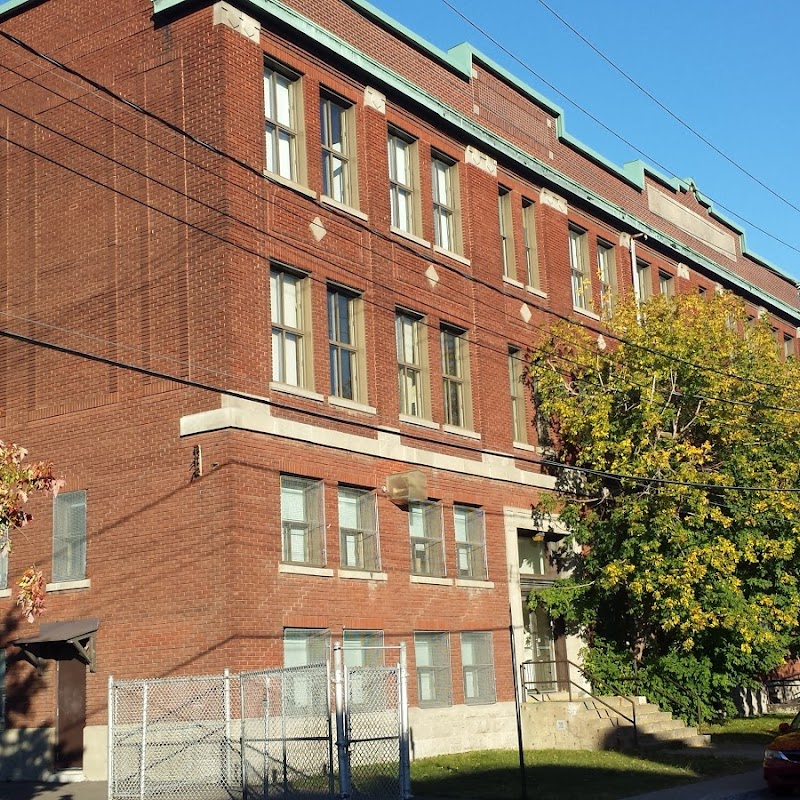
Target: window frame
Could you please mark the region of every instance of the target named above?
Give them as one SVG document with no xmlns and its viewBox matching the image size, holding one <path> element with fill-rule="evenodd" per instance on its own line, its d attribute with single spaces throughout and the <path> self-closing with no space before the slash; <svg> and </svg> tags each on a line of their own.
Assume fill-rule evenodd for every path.
<svg viewBox="0 0 800 800">
<path fill-rule="evenodd" d="M 466 705 L 489 705 L 497 702 L 494 664 L 493 637 L 491 631 L 463 631 L 460 636 L 464 701 Z M 467 655 L 470 649 L 473 656 L 476 649 L 484 651 L 484 657 L 480 663 L 475 663 L 473 658 L 468 659 Z M 478 688 L 477 694 L 469 691 L 470 683 Z M 474 642 L 471 649 L 465 646 L 471 642 Z"/>
<path fill-rule="evenodd" d="M 429 420 L 431 418 L 430 403 L 430 373 L 428 355 L 427 324 L 423 315 L 403 308 L 396 308 L 395 317 L 396 350 L 398 370 L 398 402 L 400 414 L 409 417 Z M 407 338 L 404 334 L 406 321 L 410 324 L 412 355 L 416 356 L 415 360 L 406 360 L 406 350 Z M 414 376 L 410 383 L 415 387 L 414 399 L 420 409 L 415 410 L 414 403 L 410 401 L 408 388 L 410 376 Z"/>
<path fill-rule="evenodd" d="M 650 299 L 653 294 L 652 278 L 651 263 L 641 258 L 636 257 L 636 274 L 638 293 L 640 302 L 644 302 Z"/>
<path fill-rule="evenodd" d="M 675 276 L 663 269 L 659 269 L 658 273 L 659 285 L 659 293 L 665 297 L 673 297 L 675 294 Z"/>
<path fill-rule="evenodd" d="M 448 252 L 462 254 L 462 245 L 460 215 L 460 192 L 458 162 L 454 159 L 436 150 L 431 150 L 431 177 L 434 232 L 434 245 Z M 444 197 L 441 196 L 441 186 L 437 179 L 437 174 L 442 174 L 444 178 Z M 444 168 L 437 173 L 437 164 Z M 445 221 L 443 229 L 441 224 L 441 220 Z M 443 239 L 443 231 L 446 235 Z"/>
<path fill-rule="evenodd" d="M 511 204 L 512 200 L 512 194 L 511 189 L 498 183 L 498 217 L 500 240 L 500 247 L 503 267 L 502 272 L 503 277 L 512 280 L 516 280 L 516 256 L 514 244 L 513 213 Z"/>
<path fill-rule="evenodd" d="M 417 705 L 421 708 L 449 707 L 453 705 L 450 644 L 450 633 L 445 631 L 414 631 L 415 664 L 417 691 Z M 424 681 L 432 687 L 432 694 L 422 689 Z M 432 663 L 422 663 L 423 643 L 427 652 L 424 660 Z M 423 695 L 430 697 L 423 700 Z M 429 654 L 433 657 L 428 659 Z"/>
<path fill-rule="evenodd" d="M 86 579 L 87 541 L 87 490 L 75 490 L 68 492 L 61 492 L 53 498 L 52 583 L 67 583 Z M 77 508 L 80 515 L 78 531 L 63 531 L 63 515 L 72 513 Z M 73 549 L 78 551 L 79 568 L 77 572 L 72 571 Z M 65 568 L 63 564 L 64 559 L 63 555 L 65 548 L 68 554 L 66 559 L 71 565 Z M 68 508 L 62 508 L 68 503 L 78 504 Z"/>
<path fill-rule="evenodd" d="M 284 64 L 267 57 L 264 61 L 264 108 L 265 130 L 265 172 L 296 184 L 305 184 L 303 125 L 304 116 L 302 82 L 302 75 Z M 288 123 L 280 119 L 279 105 L 277 91 L 279 77 L 286 81 L 287 105 L 289 116 Z M 281 134 L 285 135 L 289 143 L 288 166 L 282 163 L 280 146 Z M 270 112 L 276 116 L 269 116 Z"/>
<path fill-rule="evenodd" d="M 281 563 L 305 567 L 320 568 L 325 567 L 327 560 L 324 491 L 324 480 L 286 474 L 282 474 L 280 478 L 281 534 Z M 288 517 L 289 507 L 288 493 L 291 490 L 302 490 L 303 518 Z M 301 538 L 303 553 L 303 559 L 294 558 L 296 551 L 298 531 Z"/>
<path fill-rule="evenodd" d="M 539 266 L 539 259 L 536 214 L 536 202 L 523 196 L 522 201 L 522 221 L 523 239 L 525 251 L 526 277 L 526 285 L 537 290 L 541 290 L 541 278 Z"/>
<path fill-rule="evenodd" d="M 488 580 L 488 573 L 485 522 L 485 513 L 483 508 L 463 504 L 453 503 L 453 513 L 456 560 L 456 577 L 466 579 L 484 581 Z"/>
<path fill-rule="evenodd" d="M 327 287 L 326 300 L 328 319 L 329 381 L 330 395 L 336 397 L 363 404 L 367 403 L 366 382 L 364 378 L 366 369 L 363 296 L 357 291 L 337 284 L 329 283 Z M 336 297 L 346 301 L 348 336 L 351 341 L 346 341 L 341 338 L 341 318 L 339 314 L 332 314 L 332 301 Z M 350 362 L 350 376 L 351 390 L 349 396 L 344 390 L 345 383 L 342 370 L 343 358 L 346 355 Z"/>
<path fill-rule="evenodd" d="M 784 332 L 783 335 L 783 342 L 782 346 L 783 360 L 794 359 L 796 350 L 795 347 L 795 337 Z"/>
<path fill-rule="evenodd" d="M 528 426 L 525 399 L 525 393 L 522 381 L 522 366 L 521 349 L 509 344 L 508 351 L 509 379 L 512 416 L 512 424 L 513 442 L 528 444 Z"/>
<path fill-rule="evenodd" d="M 272 382 L 302 389 L 313 390 L 313 355 L 311 321 L 310 277 L 307 273 L 273 261 L 270 265 L 270 332 L 272 367 L 271 372 Z M 284 284 L 288 277 L 295 281 L 294 317 L 300 327 L 292 326 L 286 319 L 286 298 L 284 290 Z M 296 355 L 294 367 L 297 379 L 296 383 L 291 382 L 289 373 L 286 343 L 290 338 L 296 340 Z M 276 333 L 280 341 L 280 349 L 276 351 Z M 276 352 L 280 353 L 280 359 L 276 359 Z"/>
<path fill-rule="evenodd" d="M 322 192 L 323 196 L 350 208 L 359 209 L 359 203 L 355 138 L 355 104 L 326 88 L 320 87 L 320 129 Z M 342 145 L 339 151 L 330 140 L 332 128 L 332 111 L 333 107 L 339 111 L 339 128 L 341 132 Z M 343 176 L 341 180 L 341 196 L 337 196 L 335 189 L 334 168 L 331 164 L 336 161 L 341 162 Z"/>
<path fill-rule="evenodd" d="M 379 522 L 376 491 L 354 486 L 340 484 L 337 489 L 337 505 L 339 528 L 340 566 L 345 569 L 372 572 L 380 572 L 381 566 Z M 350 493 L 356 499 L 358 528 L 343 527 L 342 499 Z M 362 518 L 362 501 L 371 500 L 371 520 Z M 348 538 L 354 539 L 354 563 L 348 558 L 351 553 Z"/>
<path fill-rule="evenodd" d="M 468 430 L 472 429 L 472 415 L 470 389 L 469 342 L 466 331 L 454 325 L 442 324 L 440 328 L 440 335 L 443 405 L 443 414 L 444 424 L 457 428 Z M 450 340 L 455 344 L 452 348 L 447 345 Z M 451 363 L 449 353 L 454 355 Z"/>
<path fill-rule="evenodd" d="M 443 578 L 447 575 L 443 529 L 443 511 L 441 501 L 412 501 L 408 503 L 408 517 L 411 573 L 418 576 L 438 578 Z M 419 531 L 415 532 L 416 519 L 421 519 Z"/>
<path fill-rule="evenodd" d="M 602 238 L 598 238 L 596 243 L 597 249 L 597 271 L 600 284 L 601 300 L 601 309 L 603 318 L 610 319 L 613 315 L 618 298 L 618 287 L 616 257 L 616 249 L 614 245 Z"/>
<path fill-rule="evenodd" d="M 591 310 L 592 296 L 592 286 L 591 275 L 588 265 L 588 233 L 586 229 L 570 221 L 568 228 L 569 234 L 569 252 L 572 304 L 574 310 L 587 311 Z"/>
<path fill-rule="evenodd" d="M 387 138 L 388 154 L 388 169 L 390 189 L 390 225 L 394 230 L 414 236 L 419 235 L 420 227 L 419 196 L 419 164 L 417 139 L 393 126 L 389 126 Z M 399 176 L 397 156 L 399 143 L 403 143 L 405 181 Z M 401 215 L 400 197 L 405 197 L 405 214 Z"/>
</svg>

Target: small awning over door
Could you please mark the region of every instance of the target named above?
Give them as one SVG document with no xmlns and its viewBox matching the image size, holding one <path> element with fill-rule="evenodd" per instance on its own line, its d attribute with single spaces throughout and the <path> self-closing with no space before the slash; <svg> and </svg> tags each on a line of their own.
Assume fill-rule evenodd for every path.
<svg viewBox="0 0 800 800">
<path fill-rule="evenodd" d="M 76 657 L 88 666 L 91 672 L 95 672 L 95 635 L 99 625 L 99 620 L 95 618 L 42 624 L 37 635 L 21 638 L 10 642 L 21 650 L 21 655 L 39 670 L 43 661 L 49 659 L 62 660 Z"/>
</svg>

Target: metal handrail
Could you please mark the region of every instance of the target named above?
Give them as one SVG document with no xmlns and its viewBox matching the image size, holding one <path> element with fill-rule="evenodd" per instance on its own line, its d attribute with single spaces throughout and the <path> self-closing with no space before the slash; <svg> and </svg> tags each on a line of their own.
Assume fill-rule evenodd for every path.
<svg viewBox="0 0 800 800">
<path fill-rule="evenodd" d="M 659 679 L 670 684 L 682 694 L 688 689 L 694 697 L 696 709 L 697 724 L 698 731 L 703 722 L 702 707 L 699 693 L 690 687 L 681 686 L 678 682 L 666 675 L 660 674 Z M 639 686 L 638 665 L 634 660 L 634 675 L 630 678 L 624 678 L 620 680 L 634 680 L 634 690 L 639 694 Z M 666 697 L 678 707 L 680 706 L 679 696 L 672 695 L 670 692 L 662 692 Z"/>
<path fill-rule="evenodd" d="M 525 667 L 529 665 L 538 665 L 551 664 L 555 665 L 566 664 L 568 668 L 568 676 L 566 680 L 568 695 L 571 703 L 573 700 L 572 687 L 579 689 L 587 696 L 598 702 L 632 725 L 635 746 L 638 746 L 638 730 L 636 714 L 636 702 L 632 697 L 622 694 L 616 695 L 631 704 L 631 717 L 626 716 L 620 709 L 613 706 L 590 690 L 572 680 L 569 676 L 569 667 L 573 667 L 593 685 L 602 681 L 590 673 L 583 667 L 569 660 L 543 660 L 541 661 L 526 661 L 520 665 L 522 689 L 527 693 L 527 684 L 530 682 L 525 680 Z M 553 682 L 557 685 L 565 681 L 556 677 Z"/>
</svg>

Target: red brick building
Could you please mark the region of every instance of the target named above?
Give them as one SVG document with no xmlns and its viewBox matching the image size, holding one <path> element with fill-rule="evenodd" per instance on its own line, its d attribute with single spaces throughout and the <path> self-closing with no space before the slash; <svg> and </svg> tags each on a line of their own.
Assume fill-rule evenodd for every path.
<svg viewBox="0 0 800 800">
<path fill-rule="evenodd" d="M 782 353 L 794 355 L 800 314 L 794 282 L 745 249 L 742 231 L 719 215 L 694 186 L 667 178 L 639 162 L 616 167 L 568 135 L 560 110 L 467 44 L 443 53 L 385 17 L 365 0 L 234 0 L 207 4 L 176 0 L 7 0 L 0 4 L 0 155 L 3 192 L 0 220 L 0 436 L 55 464 L 68 483 L 59 499 L 33 498 L 34 520 L 8 557 L 4 641 L 33 640 L 7 649 L 0 777 L 43 774 L 53 767 L 81 767 L 90 779 L 105 776 L 107 679 L 208 673 L 314 661 L 341 639 L 351 660 L 375 658 L 368 645 L 409 643 L 412 744 L 416 755 L 515 742 L 509 608 L 514 621 L 519 659 L 575 652 L 541 617 L 524 622 L 522 593 L 531 581 L 548 579 L 544 540 L 531 519 L 531 504 L 553 484 L 539 469 L 531 405 L 517 381 L 520 351 L 560 314 L 594 327 L 619 293 L 732 290 L 772 320 Z M 13 606 L 15 576 L 34 562 L 50 579 L 45 629 L 19 622 Z M 395 493 L 409 487 L 423 500 L 404 504 Z"/>
</svg>

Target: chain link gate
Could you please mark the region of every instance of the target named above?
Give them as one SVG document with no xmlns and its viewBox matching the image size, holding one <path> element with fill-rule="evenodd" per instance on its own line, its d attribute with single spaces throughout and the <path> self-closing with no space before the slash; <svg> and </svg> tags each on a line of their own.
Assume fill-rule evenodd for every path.
<svg viewBox="0 0 800 800">
<path fill-rule="evenodd" d="M 400 650 L 399 664 L 393 668 L 343 667 L 341 644 L 334 646 L 335 672 L 333 679 L 327 664 L 225 675 L 115 682 L 109 678 L 109 800 L 157 800 L 162 797 L 195 800 L 250 800 L 335 798 L 361 800 L 406 800 L 410 793 L 405 646 L 380 650 Z"/>
</svg>

